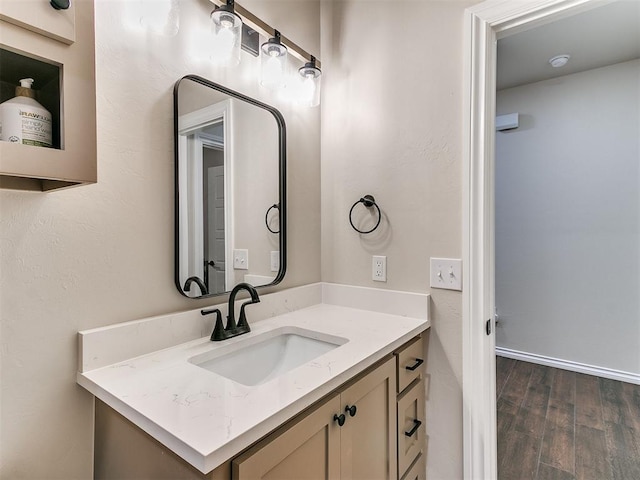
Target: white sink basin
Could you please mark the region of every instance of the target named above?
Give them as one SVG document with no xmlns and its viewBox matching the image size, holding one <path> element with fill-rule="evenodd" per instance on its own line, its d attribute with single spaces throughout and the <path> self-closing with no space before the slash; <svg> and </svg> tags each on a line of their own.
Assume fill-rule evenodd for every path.
<svg viewBox="0 0 640 480">
<path fill-rule="evenodd" d="M 265 333 L 244 339 L 234 344 L 217 349 L 190 358 L 189 362 L 207 370 L 244 385 L 251 386 L 260 385 L 312 360 L 346 343 L 348 339 L 296 327 L 282 327 Z"/>
</svg>

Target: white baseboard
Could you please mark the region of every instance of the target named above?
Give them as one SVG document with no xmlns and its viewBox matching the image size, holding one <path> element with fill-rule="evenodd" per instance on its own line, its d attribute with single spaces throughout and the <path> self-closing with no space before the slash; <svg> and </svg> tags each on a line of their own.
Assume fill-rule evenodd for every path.
<svg viewBox="0 0 640 480">
<path fill-rule="evenodd" d="M 503 357 L 514 359 L 557 368 L 620 381 L 640 385 L 640 374 L 628 372 L 596 366 L 535 354 L 499 347 L 495 347 L 496 355 Z"/>
</svg>

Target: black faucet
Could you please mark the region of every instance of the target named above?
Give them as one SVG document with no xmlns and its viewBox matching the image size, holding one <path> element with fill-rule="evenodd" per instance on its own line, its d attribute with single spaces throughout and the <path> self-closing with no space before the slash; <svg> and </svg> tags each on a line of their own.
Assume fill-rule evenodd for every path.
<svg viewBox="0 0 640 480">
<path fill-rule="evenodd" d="M 245 315 L 245 306 L 260 302 L 258 294 L 255 288 L 247 283 L 240 283 L 234 287 L 230 294 L 226 327 L 223 325 L 221 313 L 219 309 L 201 310 L 201 315 L 206 315 L 216 313 L 216 322 L 211 337 L 211 341 L 220 341 L 249 332 L 250 328 Z M 249 292 L 251 299 L 241 305 L 240 316 L 237 325 L 235 319 L 235 298 L 238 292 L 243 289 Z"/>
<path fill-rule="evenodd" d="M 208 290 L 205 283 L 197 276 L 192 276 L 186 279 L 183 289 L 185 292 L 189 292 L 192 283 L 196 283 L 199 287 L 201 291 L 201 295 L 206 295 L 208 294 Z"/>
</svg>

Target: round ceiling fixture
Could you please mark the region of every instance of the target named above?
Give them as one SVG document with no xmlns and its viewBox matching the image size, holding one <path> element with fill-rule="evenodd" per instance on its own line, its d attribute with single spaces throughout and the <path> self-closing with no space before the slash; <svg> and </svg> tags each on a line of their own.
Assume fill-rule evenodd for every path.
<svg viewBox="0 0 640 480">
<path fill-rule="evenodd" d="M 558 55 L 553 57 L 549 59 L 549 63 L 552 67 L 557 68 L 565 66 L 568 62 L 570 58 L 570 54 L 561 54 L 563 55 Z"/>
</svg>

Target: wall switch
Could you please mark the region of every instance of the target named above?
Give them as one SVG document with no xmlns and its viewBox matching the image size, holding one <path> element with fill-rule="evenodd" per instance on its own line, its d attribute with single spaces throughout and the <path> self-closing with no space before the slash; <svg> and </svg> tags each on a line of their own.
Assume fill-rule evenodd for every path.
<svg viewBox="0 0 640 480">
<path fill-rule="evenodd" d="M 270 271 L 273 272 L 278 272 L 280 268 L 280 258 L 279 251 L 271 251 L 270 254 Z"/>
<path fill-rule="evenodd" d="M 234 269 L 239 270 L 248 270 L 249 266 L 248 265 L 248 249 L 234 249 L 233 253 L 234 265 Z"/>
<path fill-rule="evenodd" d="M 387 282 L 386 256 L 372 256 L 372 281 Z"/>
<path fill-rule="evenodd" d="M 430 258 L 430 287 L 462 291 L 462 259 L 438 258 Z"/>
</svg>

